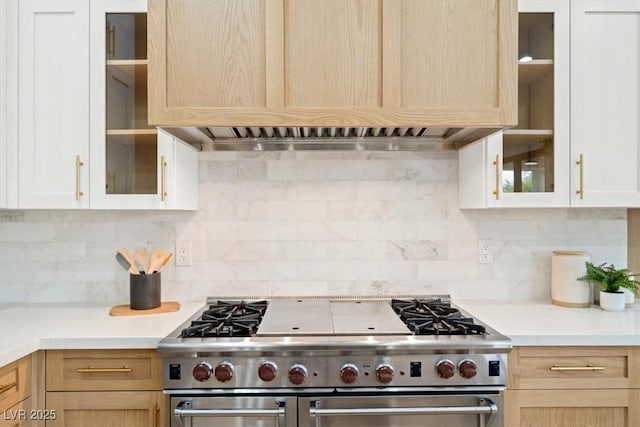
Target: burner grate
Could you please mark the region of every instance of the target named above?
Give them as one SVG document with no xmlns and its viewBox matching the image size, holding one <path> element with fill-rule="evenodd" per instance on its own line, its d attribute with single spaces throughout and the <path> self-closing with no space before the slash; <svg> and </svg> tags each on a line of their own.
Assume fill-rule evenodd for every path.
<svg viewBox="0 0 640 427">
<path fill-rule="evenodd" d="M 267 301 L 246 302 L 242 301 L 237 302 L 231 301 L 218 301 L 209 305 L 209 308 L 204 311 L 199 319 L 192 321 L 190 326 L 182 330 L 181 335 L 184 338 L 195 337 L 249 337 L 255 334 L 268 305 Z"/>
<path fill-rule="evenodd" d="M 449 303 L 438 298 L 433 299 L 425 299 L 403 300 L 393 299 L 391 302 L 392 309 L 396 312 L 411 331 L 417 335 L 482 335 L 486 333 L 485 327 L 481 325 L 475 324 L 472 318 L 464 317 L 457 308 L 451 307 Z"/>
</svg>

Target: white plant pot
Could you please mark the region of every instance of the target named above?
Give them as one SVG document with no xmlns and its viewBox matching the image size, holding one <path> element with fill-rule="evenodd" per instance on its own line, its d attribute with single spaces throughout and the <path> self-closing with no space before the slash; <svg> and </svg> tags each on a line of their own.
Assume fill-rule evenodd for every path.
<svg viewBox="0 0 640 427">
<path fill-rule="evenodd" d="M 634 306 L 635 300 L 635 294 L 630 290 L 623 288 L 621 288 L 625 295 L 625 308 L 631 308 Z"/>
<path fill-rule="evenodd" d="M 614 293 L 600 291 L 600 306 L 603 310 L 608 311 L 623 311 L 625 307 L 625 303 L 626 297 L 625 293 L 621 291 Z"/>
<path fill-rule="evenodd" d="M 580 308 L 585 308 L 590 307 L 593 299 L 591 293 L 591 284 L 575 279 L 586 274 L 585 267 L 585 262 L 590 260 L 588 252 L 580 251 L 555 250 L 552 256 L 551 286 L 552 304 L 565 307 Z"/>
</svg>

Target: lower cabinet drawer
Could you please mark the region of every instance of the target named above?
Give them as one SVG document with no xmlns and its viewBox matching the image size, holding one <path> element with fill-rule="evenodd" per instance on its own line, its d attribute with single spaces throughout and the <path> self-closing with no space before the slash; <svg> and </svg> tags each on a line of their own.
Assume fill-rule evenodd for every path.
<svg viewBox="0 0 640 427">
<path fill-rule="evenodd" d="M 608 427 L 635 427 L 640 426 L 640 390 L 614 389 L 589 389 L 587 390 L 506 390 L 505 395 L 505 427 L 547 427 L 556 426 L 560 427 L 569 426 Z"/>
<path fill-rule="evenodd" d="M 154 392 L 124 391 L 119 392 L 47 392 L 46 397 L 48 409 L 56 415 L 45 422 L 47 427 L 111 427 L 116 426 L 139 427 L 161 427 L 166 425 L 164 410 L 164 397 L 161 391 Z"/>
<path fill-rule="evenodd" d="M 10 408 L 31 395 L 31 356 L 27 356 L 0 368 L 0 413 Z"/>
<path fill-rule="evenodd" d="M 0 411 L 0 427 L 32 427 L 41 417 L 32 407 L 32 401 L 31 397 L 29 397 L 10 408 Z"/>
<path fill-rule="evenodd" d="M 114 390 L 162 390 L 161 379 L 161 361 L 155 350 L 66 350 L 62 351 L 46 351 L 46 391 L 74 391 L 93 390 L 97 391 Z"/>
<path fill-rule="evenodd" d="M 513 349 L 509 356 L 509 389 L 552 389 L 615 388 L 622 389 L 639 387 L 640 349 L 631 347 L 518 347 Z"/>
</svg>

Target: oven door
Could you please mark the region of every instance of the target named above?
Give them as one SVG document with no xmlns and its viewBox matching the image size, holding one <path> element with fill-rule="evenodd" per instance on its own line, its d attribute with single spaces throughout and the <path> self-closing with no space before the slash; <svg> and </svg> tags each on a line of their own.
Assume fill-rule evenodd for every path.
<svg viewBox="0 0 640 427">
<path fill-rule="evenodd" d="M 300 427 L 406 427 L 410 426 L 431 427 L 453 426 L 460 427 L 503 427 L 502 394 L 498 392 L 484 395 L 474 394 L 402 394 L 398 393 L 349 395 L 336 395 L 305 397 L 299 399 Z"/>
<path fill-rule="evenodd" d="M 297 427 L 297 400 L 295 396 L 226 396 L 172 396 L 170 400 L 171 404 L 171 427 L 285 427 Z"/>
</svg>

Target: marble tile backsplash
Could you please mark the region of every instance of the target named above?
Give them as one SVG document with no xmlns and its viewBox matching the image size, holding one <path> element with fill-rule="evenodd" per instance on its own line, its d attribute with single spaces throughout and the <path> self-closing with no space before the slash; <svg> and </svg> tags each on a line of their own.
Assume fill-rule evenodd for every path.
<svg viewBox="0 0 640 427">
<path fill-rule="evenodd" d="M 203 300 L 208 295 L 409 294 L 449 293 L 455 298 L 527 299 L 549 298 L 551 253 L 554 249 L 577 249 L 590 251 L 592 260 L 626 265 L 626 211 L 622 209 L 523 209 L 460 211 L 457 201 L 457 152 L 278 152 L 262 153 L 200 152 L 200 209 L 195 212 L 56 211 L 0 211 L 0 303 L 47 302 L 128 302 L 128 276 L 115 261 L 115 252 L 119 247 L 162 246 L 172 251 L 177 240 L 191 241 L 194 265 L 186 267 L 169 266 L 162 272 L 163 300 Z M 488 240 L 494 260 L 489 264 L 478 264 L 478 239 Z"/>
</svg>

